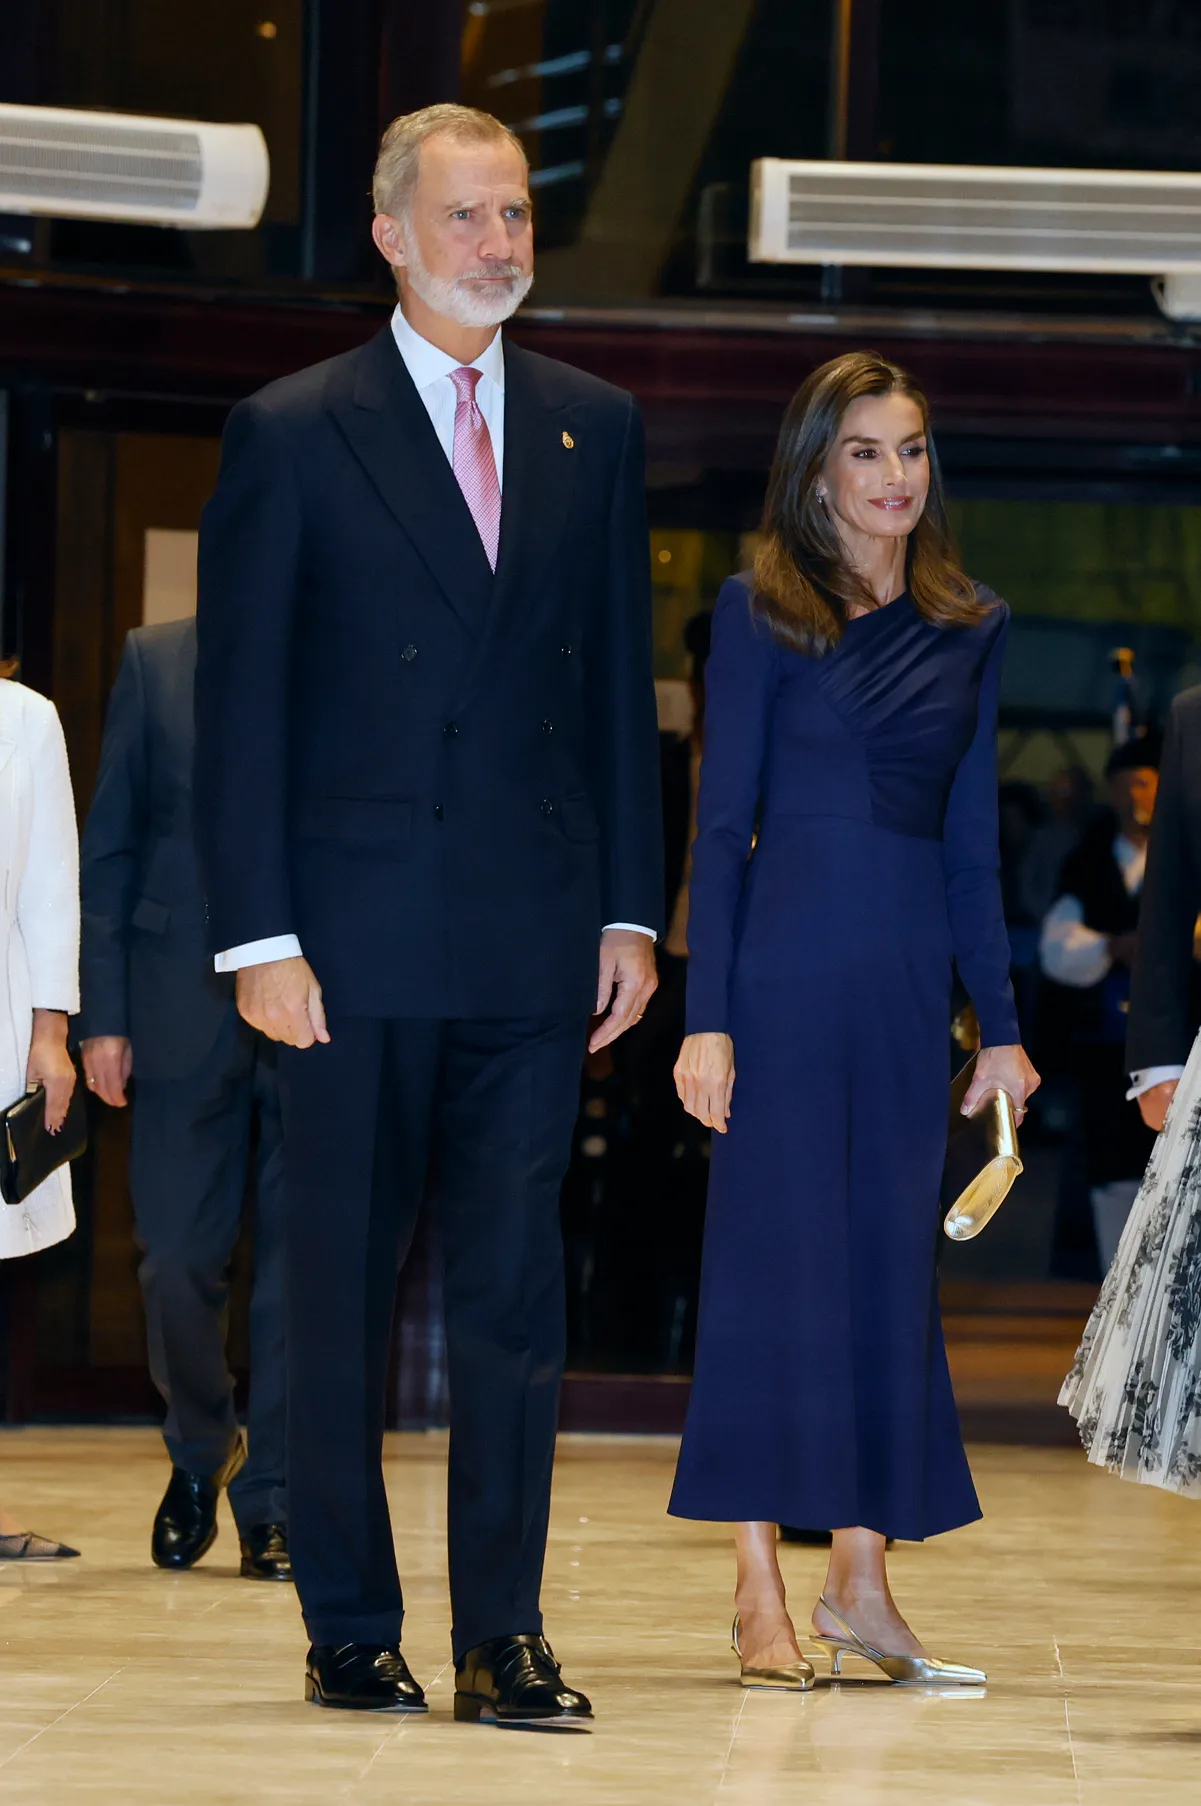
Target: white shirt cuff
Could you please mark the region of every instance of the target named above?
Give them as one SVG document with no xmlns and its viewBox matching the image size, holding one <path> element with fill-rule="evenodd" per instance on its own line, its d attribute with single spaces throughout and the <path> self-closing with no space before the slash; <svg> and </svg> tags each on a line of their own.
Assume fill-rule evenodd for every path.
<svg viewBox="0 0 1201 1806">
<path fill-rule="evenodd" d="M 302 951 L 298 937 L 294 935 L 283 935 L 244 944 L 217 954 L 214 962 L 216 971 L 220 973 L 235 972 L 244 967 L 300 956 Z M 617 922 L 604 925 L 606 929 L 625 929 L 645 934 L 653 941 L 658 938 L 654 930 L 639 924 Z"/>
<path fill-rule="evenodd" d="M 301 956 L 300 942 L 294 934 L 287 934 L 244 944 L 217 954 L 214 961 L 215 969 L 218 973 L 235 972 L 245 967 Z"/>
<path fill-rule="evenodd" d="M 1162 1083 L 1179 1080 L 1183 1075 L 1184 1067 L 1180 1065 L 1161 1065 L 1137 1071 L 1131 1074 L 1131 1086 L 1126 1095 L 1129 1101 L 1135 1100 L 1145 1092 Z"/>
</svg>

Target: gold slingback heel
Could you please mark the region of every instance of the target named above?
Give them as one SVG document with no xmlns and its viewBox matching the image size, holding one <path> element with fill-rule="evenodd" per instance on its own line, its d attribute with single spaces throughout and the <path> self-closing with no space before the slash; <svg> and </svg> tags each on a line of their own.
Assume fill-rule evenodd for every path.
<svg viewBox="0 0 1201 1806">
<path fill-rule="evenodd" d="M 740 1615 L 735 1614 L 732 1630 L 732 1647 L 741 1664 L 741 1685 L 745 1688 L 772 1689 L 803 1692 L 814 1689 L 816 1680 L 815 1671 L 807 1660 L 775 1667 L 761 1668 L 749 1667 L 743 1662 L 740 1644 Z"/>
<path fill-rule="evenodd" d="M 886 1654 L 865 1643 L 822 1594 L 820 1604 L 839 1626 L 841 1635 L 831 1636 L 814 1631 L 813 1639 L 830 1658 L 832 1679 L 842 1678 L 841 1665 L 846 1656 L 856 1656 L 876 1666 L 893 1684 L 984 1685 L 988 1678 L 982 1670 L 933 1658 Z"/>
</svg>

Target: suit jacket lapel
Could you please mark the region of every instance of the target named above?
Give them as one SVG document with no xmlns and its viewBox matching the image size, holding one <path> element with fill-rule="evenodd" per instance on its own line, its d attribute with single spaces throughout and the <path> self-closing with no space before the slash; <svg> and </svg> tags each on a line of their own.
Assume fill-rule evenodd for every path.
<svg viewBox="0 0 1201 1806">
<path fill-rule="evenodd" d="M 452 607 L 468 627 L 477 632 L 487 616 L 495 580 L 469 510 L 425 408 L 397 348 L 389 326 L 384 328 L 361 352 L 331 393 L 330 406 L 338 425 L 381 496 L 415 546 Z"/>
<path fill-rule="evenodd" d="M 573 409 L 564 407 L 548 380 L 543 362 L 507 340 L 505 346 L 505 415 L 503 493 L 497 571 L 485 629 L 465 687 L 465 695 L 488 665 L 495 640 L 529 619 L 548 563 L 557 551 L 569 515 L 579 461 L 577 451 L 563 442 L 570 421 L 578 427 Z"/>
</svg>

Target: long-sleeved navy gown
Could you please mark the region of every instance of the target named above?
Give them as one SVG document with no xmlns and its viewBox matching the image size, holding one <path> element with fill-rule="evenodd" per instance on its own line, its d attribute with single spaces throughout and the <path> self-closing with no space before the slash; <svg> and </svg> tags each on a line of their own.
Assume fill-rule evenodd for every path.
<svg viewBox="0 0 1201 1806">
<path fill-rule="evenodd" d="M 979 1517 L 948 1374 L 936 1292 L 935 1258 L 948 1106 L 948 1049 L 953 959 L 976 1005 L 985 1046 L 1018 1042 L 998 872 L 996 714 L 1007 607 L 978 585 L 989 610 L 977 625 L 944 629 L 926 622 L 907 595 L 849 623 L 837 647 L 820 659 L 784 648 L 756 615 L 746 577 L 726 582 L 716 606 L 706 681 L 706 738 L 690 893 L 687 1031 L 731 1034 L 736 1074 L 728 1134 L 714 1137 L 695 1374 L 670 1511 L 688 1519 L 777 1521 L 821 1528 L 862 1525 L 889 1536 L 917 1540 Z"/>
</svg>

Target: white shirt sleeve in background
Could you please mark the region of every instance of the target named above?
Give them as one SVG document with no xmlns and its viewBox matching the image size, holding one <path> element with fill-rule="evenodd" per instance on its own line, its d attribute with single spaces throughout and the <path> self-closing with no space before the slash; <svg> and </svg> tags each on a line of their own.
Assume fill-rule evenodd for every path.
<svg viewBox="0 0 1201 1806">
<path fill-rule="evenodd" d="M 1040 962 L 1044 974 L 1053 981 L 1076 988 L 1088 988 L 1102 981 L 1113 967 L 1107 936 L 1086 926 L 1083 919 L 1083 907 L 1079 899 L 1069 895 L 1059 898 L 1044 919 L 1040 942 Z"/>
</svg>

